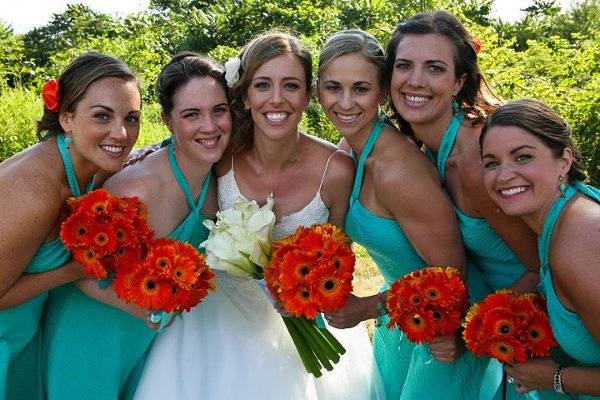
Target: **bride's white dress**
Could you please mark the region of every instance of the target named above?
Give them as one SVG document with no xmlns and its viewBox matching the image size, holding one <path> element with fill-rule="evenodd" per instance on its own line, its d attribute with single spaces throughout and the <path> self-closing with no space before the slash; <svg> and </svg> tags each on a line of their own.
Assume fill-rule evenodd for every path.
<svg viewBox="0 0 600 400">
<path fill-rule="evenodd" d="M 237 278 L 225 273 L 217 272 L 216 289 L 199 306 L 184 314 L 169 329 L 158 335 L 152 346 L 135 398 L 143 400 L 166 399 L 193 400 L 350 400 L 383 399 L 384 393 L 365 325 L 361 324 L 354 328 L 341 330 L 329 328 L 347 350 L 332 371 L 323 370 L 323 377 L 315 378 L 306 372 L 281 318 L 255 280 Z M 301 210 L 283 218 L 274 226 L 274 240 L 292 234 L 298 226 L 326 222 L 330 213 L 321 199 L 320 188 L 313 200 Z M 219 209 L 229 209 L 240 192 L 232 169 L 218 180 Z"/>
</svg>

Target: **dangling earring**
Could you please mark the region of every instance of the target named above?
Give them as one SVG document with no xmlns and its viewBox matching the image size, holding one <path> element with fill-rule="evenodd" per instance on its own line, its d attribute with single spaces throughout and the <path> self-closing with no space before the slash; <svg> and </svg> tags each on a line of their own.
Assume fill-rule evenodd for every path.
<svg viewBox="0 0 600 400">
<path fill-rule="evenodd" d="M 456 95 L 452 95 L 452 111 L 454 115 L 459 115 L 459 114 L 461 110 L 459 105 L 456 99 L 457 96 Z"/>
<path fill-rule="evenodd" d="M 72 142 L 72 138 L 68 135 L 65 134 L 64 137 L 64 142 L 66 146 L 69 146 Z"/>
<path fill-rule="evenodd" d="M 559 178 L 559 189 L 561 193 L 561 196 L 564 197 L 567 186 L 563 181 L 563 177 L 561 175 Z"/>
</svg>

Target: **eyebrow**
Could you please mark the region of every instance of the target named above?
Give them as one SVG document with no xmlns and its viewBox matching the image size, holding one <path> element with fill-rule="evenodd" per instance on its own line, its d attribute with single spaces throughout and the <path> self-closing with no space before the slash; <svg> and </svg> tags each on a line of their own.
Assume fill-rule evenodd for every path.
<svg viewBox="0 0 600 400">
<path fill-rule="evenodd" d="M 447 66 L 448 65 L 445 61 L 437 59 L 434 59 L 430 60 L 426 60 L 425 62 L 426 64 L 439 63 L 443 64 Z M 412 63 L 413 61 L 408 59 L 400 58 L 396 58 L 394 62 L 395 63 L 397 63 L 399 61 L 409 62 Z"/>
<path fill-rule="evenodd" d="M 192 107 L 184 109 L 178 111 L 179 114 L 182 114 L 187 112 L 196 111 L 201 111 L 201 109 L 196 107 Z M 229 107 L 229 104 L 225 102 L 221 103 L 219 103 L 212 106 L 211 107 L 212 109 L 223 106 Z"/>
<path fill-rule="evenodd" d="M 267 80 L 271 81 L 274 80 L 270 77 L 265 77 L 259 76 L 254 78 L 253 77 L 252 81 L 261 80 Z M 294 80 L 301 81 L 301 79 L 296 77 L 283 77 L 282 80 Z"/>
<path fill-rule="evenodd" d="M 100 104 L 96 104 L 91 106 L 90 105 L 89 109 L 92 109 L 97 107 L 102 108 L 108 111 L 113 112 L 115 111 L 111 108 L 107 106 Z"/>
<path fill-rule="evenodd" d="M 523 149 L 531 149 L 535 150 L 536 148 L 532 146 L 528 145 L 521 145 L 510 151 L 510 153 L 511 155 Z M 493 157 L 493 155 L 489 153 L 485 153 L 487 154 L 482 155 L 482 158 L 491 157 Z"/>
</svg>

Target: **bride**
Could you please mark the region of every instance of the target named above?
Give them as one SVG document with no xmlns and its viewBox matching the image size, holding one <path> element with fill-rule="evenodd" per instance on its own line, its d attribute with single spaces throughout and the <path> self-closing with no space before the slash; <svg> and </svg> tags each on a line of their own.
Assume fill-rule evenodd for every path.
<svg viewBox="0 0 600 400">
<path fill-rule="evenodd" d="M 325 371 L 323 377 L 315 378 L 306 372 L 280 316 L 254 280 L 238 278 L 217 272 L 217 292 L 208 296 L 204 303 L 179 319 L 165 332 L 158 336 L 152 348 L 136 394 L 137 399 L 171 398 L 184 399 L 354 399 L 383 398 L 381 383 L 366 330 L 362 324 L 353 329 L 343 330 L 330 329 L 347 350 L 332 372 Z M 272 194 L 277 221 L 272 238 L 278 239 L 293 233 L 299 225 L 307 226 L 328 221 L 342 227 L 347 208 L 354 173 L 352 160 L 334 145 L 297 131 L 300 120 L 310 101 L 312 73 L 312 61 L 308 50 L 292 35 L 270 31 L 254 38 L 242 51 L 237 63 L 231 63 L 226 74 L 231 91 L 231 108 L 235 116 L 234 133 L 229 151 L 217 165 L 219 209 L 228 209 L 239 195 L 262 203 Z"/>
</svg>

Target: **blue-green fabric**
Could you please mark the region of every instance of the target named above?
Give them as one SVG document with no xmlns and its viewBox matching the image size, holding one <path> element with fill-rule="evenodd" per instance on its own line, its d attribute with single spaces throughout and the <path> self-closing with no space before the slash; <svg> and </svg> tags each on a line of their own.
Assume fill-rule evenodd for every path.
<svg viewBox="0 0 600 400">
<path fill-rule="evenodd" d="M 47 291 L 21 304 L 0 312 L 0 400 L 27 399 L 43 399 L 40 366 L 40 354 L 41 336 L 39 326 L 45 301 L 47 297 Z M 26 273 L 42 273 L 59 267 L 69 260 L 71 254 L 64 246 L 59 237 L 41 245 L 28 264 L 25 269 Z M 58 134 L 56 138 L 57 145 L 64 167 L 72 196 L 79 196 L 80 192 L 63 134 Z M 87 185 L 87 192 L 91 189 L 93 182 Z"/>
<path fill-rule="evenodd" d="M 476 218 L 468 215 L 454 205 L 460 229 L 468 260 L 468 283 L 471 301 L 479 301 L 489 293 L 499 289 L 509 287 L 523 275 L 527 269 L 517 256 L 500 237 L 486 220 L 482 218 Z M 441 178 L 445 182 L 446 165 L 456 141 L 459 129 L 464 118 L 461 111 L 454 114 L 450 123 L 442 138 L 438 152 L 434 160 Z M 481 400 L 493 399 L 502 396 L 502 379 L 489 379 L 490 375 L 497 377 L 502 375 L 500 363 L 491 362 L 488 367 L 480 395 Z M 508 383 L 507 388 L 506 399 L 538 399 L 542 400 L 559 399 L 566 398 L 551 391 L 539 391 L 528 396 L 521 395 L 516 392 L 514 385 Z"/>
<path fill-rule="evenodd" d="M 94 400 L 128 399 L 133 397 L 144 366 L 148 350 L 157 332 L 148 328 L 143 320 L 139 320 L 119 310 L 92 299 L 80 292 L 76 286 L 71 284 L 52 291 L 49 298 L 44 327 L 44 346 L 46 357 L 44 373 L 46 381 L 47 396 L 49 400 L 81 399 Z M 188 184 L 175 159 L 173 147 L 169 145 L 169 153 L 172 171 L 186 199 L 190 212 L 167 237 L 192 244 L 196 247 L 209 235 L 202 223 L 204 217 L 201 212 L 211 179 L 211 171 L 206 175 L 199 198 L 194 201 Z"/>
<path fill-rule="evenodd" d="M 553 284 L 550 260 L 551 243 L 556 223 L 568 202 L 579 192 L 600 204 L 600 190 L 580 182 L 568 185 L 563 195 L 554 201 L 544 221 L 543 230 L 538 241 L 538 248 L 541 266 L 540 273 L 540 291 L 546 298 L 550 323 L 554 334 L 560 346 L 578 365 L 600 367 L 600 344 L 594 338 L 581 319 L 578 314 L 566 308 L 561 302 L 557 295 Z M 600 399 L 599 396 L 582 396 L 578 399 Z"/>
<path fill-rule="evenodd" d="M 381 325 L 374 330 L 374 352 L 377 364 L 381 374 L 388 400 L 409 399 L 475 399 L 479 390 L 479 379 L 485 366 L 469 352 L 453 363 L 441 363 L 433 359 L 425 345 L 416 345 L 408 340 L 397 328 L 387 329 L 388 317 L 381 317 Z M 382 130 L 383 124 L 379 119 L 375 124 L 359 159 L 348 212 L 345 222 L 345 230 L 353 241 L 365 247 L 377 265 L 385 280 L 382 291 L 387 290 L 394 281 L 413 271 L 424 268 L 427 264 L 416 252 L 396 220 L 375 215 L 360 203 L 360 193 L 363 179 L 365 163 Z"/>
</svg>

